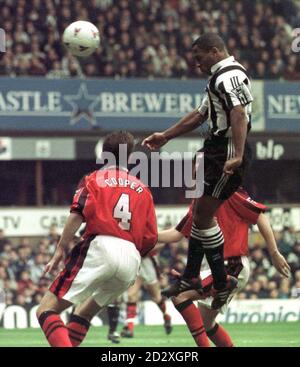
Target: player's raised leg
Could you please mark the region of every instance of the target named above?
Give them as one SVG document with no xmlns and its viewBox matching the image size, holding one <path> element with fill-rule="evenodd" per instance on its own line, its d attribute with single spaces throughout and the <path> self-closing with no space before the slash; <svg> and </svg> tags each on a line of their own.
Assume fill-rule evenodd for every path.
<svg viewBox="0 0 300 367">
<path fill-rule="evenodd" d="M 224 263 L 224 239 L 222 231 L 214 217 L 217 210 L 223 203 L 223 201 L 211 196 L 204 196 L 195 201 L 193 223 L 189 243 L 192 242 L 194 246 L 199 246 L 205 255 L 211 270 L 213 281 L 213 286 L 216 291 L 215 298 L 212 304 L 212 308 L 217 309 L 224 305 L 230 295 L 237 285 L 237 280 L 233 277 L 227 275 Z M 183 276 L 188 277 L 192 275 L 189 270 L 188 265 L 183 275 Z M 202 254 L 200 265 L 200 267 L 203 257 Z"/>
<path fill-rule="evenodd" d="M 209 196 L 203 196 L 195 201 L 193 216 L 193 223 L 190 235 L 187 262 L 186 267 L 182 277 L 173 285 L 162 292 L 167 296 L 175 296 L 184 291 L 192 289 L 199 289 L 200 285 L 198 281 L 198 277 L 203 258 L 205 254 L 213 276 L 213 283 L 216 293 L 214 304 L 214 308 L 220 308 L 226 301 L 231 292 L 236 286 L 237 281 L 232 276 L 227 276 L 224 264 L 223 247 L 224 249 L 224 240 L 222 232 L 219 226 L 215 220 L 214 215 L 218 208 L 222 205 L 223 201 Z"/>
</svg>

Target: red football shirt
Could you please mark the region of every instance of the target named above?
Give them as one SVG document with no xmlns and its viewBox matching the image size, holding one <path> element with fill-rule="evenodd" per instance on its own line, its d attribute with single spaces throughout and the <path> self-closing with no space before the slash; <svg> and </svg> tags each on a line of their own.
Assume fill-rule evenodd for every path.
<svg viewBox="0 0 300 367">
<path fill-rule="evenodd" d="M 266 211 L 266 206 L 251 199 L 246 191 L 241 190 L 234 193 L 229 199 L 225 201 L 217 211 L 216 216 L 219 225 L 223 233 L 224 239 L 224 259 L 236 256 L 243 256 L 248 254 L 248 233 L 250 224 L 256 224 L 260 213 Z M 176 229 L 186 237 L 189 238 L 192 224 L 192 208 L 193 204 L 191 204 L 189 211 L 177 226 Z"/>
<path fill-rule="evenodd" d="M 137 178 L 130 175 L 125 170 L 113 168 L 112 169 L 98 170 L 85 177 L 81 182 L 74 196 L 70 211 L 80 213 L 83 217 L 86 223 L 86 228 L 83 237 L 86 238 L 92 235 L 107 235 L 117 237 L 134 243 L 139 252 L 144 256 L 154 247 L 157 241 L 157 227 L 155 211 L 153 200 L 150 190 L 140 181 Z"/>
</svg>

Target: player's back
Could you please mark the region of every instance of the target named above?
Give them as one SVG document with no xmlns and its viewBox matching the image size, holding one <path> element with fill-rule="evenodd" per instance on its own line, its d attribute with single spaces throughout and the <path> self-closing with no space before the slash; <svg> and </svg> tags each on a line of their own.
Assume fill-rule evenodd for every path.
<svg viewBox="0 0 300 367">
<path fill-rule="evenodd" d="M 220 206 L 216 213 L 217 220 L 222 230 L 224 238 L 224 257 L 226 258 L 234 256 L 240 256 L 247 255 L 248 251 L 248 240 L 249 224 L 256 224 L 256 223 L 261 212 L 264 212 L 266 208 L 263 204 L 258 203 L 251 199 L 246 191 L 241 189 L 236 192 Z"/>
<path fill-rule="evenodd" d="M 85 237 L 92 235 L 106 235 L 121 238 L 134 243 L 142 256 L 148 252 L 155 244 L 157 239 L 157 231 L 156 220 L 152 196 L 148 188 L 140 181 L 135 177 L 128 174 L 127 170 L 114 168 L 98 170 L 85 177 L 77 197 L 75 195 L 72 207 L 82 206 L 81 212 L 85 219 L 87 224 L 85 233 Z"/>
</svg>

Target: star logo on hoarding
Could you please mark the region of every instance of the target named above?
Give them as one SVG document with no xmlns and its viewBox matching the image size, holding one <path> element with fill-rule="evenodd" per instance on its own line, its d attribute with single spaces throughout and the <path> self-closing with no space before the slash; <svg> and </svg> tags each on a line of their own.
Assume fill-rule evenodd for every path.
<svg viewBox="0 0 300 367">
<path fill-rule="evenodd" d="M 77 95 L 65 95 L 64 98 L 73 108 L 71 119 L 70 122 L 72 126 L 82 118 L 89 122 L 92 126 L 96 126 L 96 120 L 93 115 L 94 111 L 94 108 L 99 101 L 100 97 L 97 95 L 90 95 L 87 89 L 86 84 L 81 84 L 78 91 Z"/>
</svg>

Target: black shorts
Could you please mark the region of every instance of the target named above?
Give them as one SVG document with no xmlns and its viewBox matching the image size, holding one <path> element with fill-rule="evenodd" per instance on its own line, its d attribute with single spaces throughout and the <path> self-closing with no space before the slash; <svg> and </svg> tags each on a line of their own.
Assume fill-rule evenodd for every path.
<svg viewBox="0 0 300 367">
<path fill-rule="evenodd" d="M 236 169 L 232 175 L 225 175 L 223 172 L 224 165 L 226 161 L 234 156 L 234 146 L 231 138 L 217 137 L 212 137 L 212 138 L 205 140 L 204 146 L 201 150 L 204 154 L 204 191 L 203 195 L 211 196 L 221 200 L 227 200 L 242 184 L 246 169 L 251 159 L 251 151 L 249 145 L 246 143 L 242 165 Z"/>
</svg>

